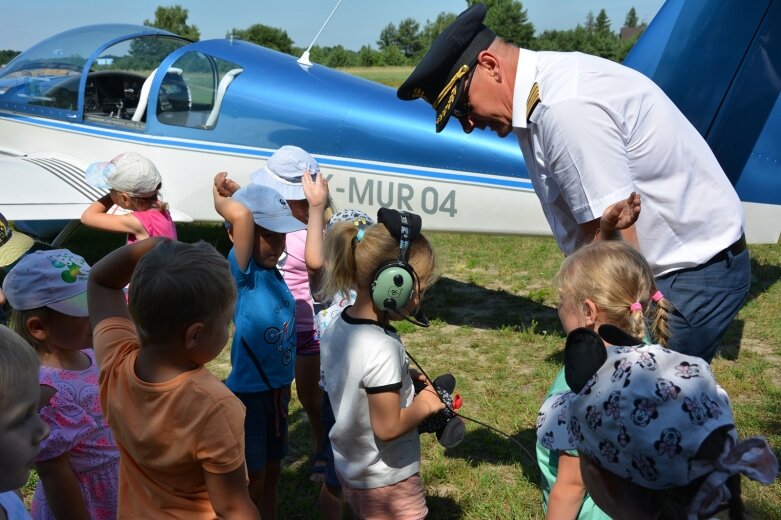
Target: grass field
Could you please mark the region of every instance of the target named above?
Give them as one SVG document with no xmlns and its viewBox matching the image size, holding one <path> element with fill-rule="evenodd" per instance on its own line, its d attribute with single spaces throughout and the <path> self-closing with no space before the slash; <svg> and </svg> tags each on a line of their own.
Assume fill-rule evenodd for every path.
<svg viewBox="0 0 781 520">
<path fill-rule="evenodd" d="M 398 87 L 409 75 L 413 71 L 413 66 L 398 66 L 396 67 L 354 67 L 338 69 L 338 70 L 393 87 Z"/>
<path fill-rule="evenodd" d="M 399 326 L 406 348 L 432 376 L 447 372 L 455 374 L 464 403 L 461 412 L 505 432 L 510 438 L 477 424 L 467 423 L 466 439 L 456 448 L 444 450 L 431 435 L 424 435 L 422 445 L 422 472 L 432 519 L 542 519 L 538 470 L 533 458 L 536 414 L 543 397 L 562 362 L 563 331 L 558 321 L 555 298 L 549 283 L 562 258 L 552 239 L 540 238 L 434 233 L 429 236 L 436 247 L 443 278 L 427 296 L 425 308 L 432 323 L 430 329 L 419 329 L 403 321 Z M 722 352 L 712 363 L 717 377 L 730 394 L 741 435 L 765 435 L 778 454 L 781 442 L 781 245 L 751 246 L 753 277 L 749 300 L 728 333 Z M 316 501 L 318 486 L 308 480 L 311 441 L 305 415 L 295 398 L 291 401 L 290 426 L 291 452 L 285 462 L 280 484 L 280 519 L 317 519 Z M 754 519 L 781 518 L 781 483 L 765 487 L 744 480 L 744 498 Z M 93 262 L 123 241 L 122 237 L 80 229 L 67 246 Z M 225 253 L 230 246 L 221 226 L 212 224 L 179 225 L 180 238 L 185 241 L 207 240 Z M 208 366 L 219 377 L 224 377 L 230 368 L 227 349 Z"/>
</svg>

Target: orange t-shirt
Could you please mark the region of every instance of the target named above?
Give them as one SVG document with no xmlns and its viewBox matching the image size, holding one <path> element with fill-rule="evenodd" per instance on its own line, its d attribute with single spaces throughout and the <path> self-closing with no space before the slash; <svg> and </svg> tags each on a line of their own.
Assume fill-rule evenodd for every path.
<svg viewBox="0 0 781 520">
<path fill-rule="evenodd" d="M 146 383 L 136 376 L 134 366 L 140 346 L 134 324 L 125 318 L 111 318 L 100 322 L 94 331 L 94 349 L 100 368 L 100 401 L 106 419 L 114 433 L 120 453 L 119 502 L 118 519 L 161 518 L 212 519 L 216 517 L 209 498 L 203 471 L 220 474 L 234 471 L 244 463 L 244 406 L 234 394 L 204 367 L 180 375 L 165 383 Z"/>
</svg>

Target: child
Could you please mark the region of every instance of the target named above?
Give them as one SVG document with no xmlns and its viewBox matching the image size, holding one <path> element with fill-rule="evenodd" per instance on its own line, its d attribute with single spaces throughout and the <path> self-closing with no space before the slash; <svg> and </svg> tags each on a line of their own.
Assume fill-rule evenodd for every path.
<svg viewBox="0 0 781 520">
<path fill-rule="evenodd" d="M 34 351 L 16 334 L 4 326 L 0 326 L 0 520 L 21 520 L 30 518 L 17 490 L 28 481 L 31 466 L 40 449 L 40 443 L 49 435 L 49 428 L 37 413 L 41 389 L 38 383 L 38 371 L 41 363 Z"/>
<path fill-rule="evenodd" d="M 565 351 L 565 378 L 573 391 L 553 395 L 545 401 L 538 417 L 537 440 L 550 449 L 563 450 L 577 449 L 580 454 L 580 467 L 586 488 L 600 508 L 616 520 L 696 520 L 709 518 L 725 507 L 729 509 L 729 518 L 743 518 L 744 511 L 740 493 L 740 473 L 767 485 L 775 480 L 779 463 L 764 438 L 756 437 L 738 441 L 729 399 L 716 382 L 709 366 L 703 359 L 678 353 L 656 345 L 643 345 L 640 340 L 608 325 L 599 328 L 602 339 L 590 328 L 578 328 L 569 334 Z"/>
<path fill-rule="evenodd" d="M 215 176 L 213 189 L 215 209 L 227 222 L 233 247 L 228 256 L 232 276 L 238 288 L 238 299 L 233 319 L 235 327 L 231 350 L 232 369 L 225 383 L 246 406 L 245 436 L 250 495 L 260 511 L 263 520 L 274 520 L 276 516 L 276 488 L 282 460 L 287 453 L 288 408 L 291 383 L 294 377 L 296 357 L 295 322 L 295 301 L 276 266 L 284 250 L 286 233 L 303 229 L 305 225 L 293 217 L 284 198 L 272 189 L 253 183 L 242 189 L 223 172 Z"/>
<path fill-rule="evenodd" d="M 321 480 L 325 465 L 322 442 L 323 428 L 320 419 L 322 394 L 318 384 L 320 368 L 320 343 L 314 321 L 314 305 L 307 266 L 305 262 L 305 246 L 309 232 L 305 228 L 287 234 L 285 253 L 280 259 L 277 266 L 295 299 L 296 305 L 296 342 L 295 385 L 298 398 L 307 415 L 314 441 L 315 452 L 310 470 L 312 480 Z M 268 187 L 278 192 L 287 202 L 294 217 L 304 223 L 308 223 L 309 206 L 303 188 L 303 179 L 320 175 L 319 165 L 313 157 L 301 148 L 289 145 L 278 148 L 263 167 L 251 175 L 252 183 Z M 322 235 L 324 227 L 321 219 L 315 233 Z"/>
<path fill-rule="evenodd" d="M 586 327 L 594 331 L 602 324 L 611 324 L 642 338 L 654 338 L 664 346 L 667 339 L 666 319 L 669 305 L 660 293 L 655 292 L 653 275 L 645 259 L 636 249 L 622 241 L 599 241 L 582 248 L 565 259 L 554 281 L 559 297 L 559 314 L 564 330 L 568 333 L 578 327 Z M 578 452 L 552 451 L 538 441 L 536 446 L 538 462 L 543 478 L 543 506 L 547 513 L 547 518 L 556 519 L 576 518 L 583 519 L 607 519 L 586 493 L 581 479 Z M 569 391 L 562 368 L 550 389 L 548 395 Z M 646 326 L 646 320 L 652 323 L 650 332 Z M 652 308 L 655 316 L 651 321 Z"/>
<path fill-rule="evenodd" d="M 37 519 L 72 518 L 112 519 L 116 517 L 117 505 L 119 453 L 100 406 L 98 382 L 99 373 L 91 347 L 92 336 L 87 307 L 87 280 L 90 268 L 83 258 L 65 249 L 33 252 L 22 258 L 6 276 L 2 286 L 12 308 L 11 327 L 34 347 L 40 358 L 41 416 L 51 429 L 51 435 L 42 443 L 41 450 L 35 461 L 39 477 L 32 503 L 32 516 Z"/>
<path fill-rule="evenodd" d="M 134 152 L 129 152 L 114 157 L 110 162 L 92 164 L 87 172 L 87 180 L 95 187 L 109 189 L 109 193 L 90 205 L 81 215 L 81 222 L 87 226 L 97 229 L 127 234 L 127 244 L 153 236 L 167 237 L 176 240 L 176 229 L 166 205 L 159 198 L 162 180 L 158 170 L 150 160 Z M 121 214 L 108 213 L 114 205 L 130 212 Z"/>
<path fill-rule="evenodd" d="M 121 247 L 100 260 L 91 271 L 88 284 L 90 317 L 94 326 L 94 345 L 100 368 L 100 398 L 107 420 L 114 430 L 121 455 L 120 465 L 119 518 L 183 518 L 188 520 L 221 518 L 258 519 L 258 513 L 247 492 L 244 458 L 244 408 L 235 396 L 203 365 L 219 354 L 225 345 L 236 296 L 227 261 L 209 243 L 185 244 L 157 237 Z M 132 276 L 128 306 L 122 290 Z"/>
<path fill-rule="evenodd" d="M 321 356 L 323 375 L 336 420 L 329 434 L 344 495 L 358 518 L 424 518 L 428 512 L 420 475 L 420 445 L 417 427 L 425 418 L 443 409 L 444 405 L 430 386 L 416 395 L 404 348 L 389 321 L 402 319 L 415 314 L 422 294 L 436 278 L 434 253 L 428 241 L 420 233 L 420 217 L 382 209 L 378 215 L 378 223 L 362 231 L 350 222 L 339 222 L 328 232 L 325 242 L 327 268 L 323 286 L 323 294 L 348 294 L 352 288 L 356 291 L 355 303 L 345 309 L 323 337 Z M 377 277 L 390 284 L 378 283 Z"/>
<path fill-rule="evenodd" d="M 302 182 L 309 206 L 308 225 L 305 254 L 307 268 L 310 274 L 310 282 L 313 292 L 318 293 L 324 270 L 323 233 L 318 231 L 323 227 L 324 215 L 328 199 L 328 183 L 319 172 L 314 179 L 308 176 L 304 177 Z M 322 516 L 327 520 L 337 520 L 342 518 L 342 492 L 334 464 L 333 450 L 328 435 L 335 422 L 333 411 L 321 372 L 320 385 L 322 390 L 321 411 L 321 419 L 323 428 L 321 457 L 324 461 L 323 481 L 319 498 L 319 505 Z M 314 317 L 319 337 L 323 337 L 328 326 L 336 320 L 344 309 L 355 302 L 355 291 L 351 289 L 347 294 L 325 295 L 317 295 L 322 307 Z M 326 233 L 338 222 L 348 222 L 357 228 L 359 233 L 364 233 L 367 227 L 374 224 L 374 220 L 362 211 L 350 209 L 345 209 L 334 214 L 327 222 Z"/>
</svg>

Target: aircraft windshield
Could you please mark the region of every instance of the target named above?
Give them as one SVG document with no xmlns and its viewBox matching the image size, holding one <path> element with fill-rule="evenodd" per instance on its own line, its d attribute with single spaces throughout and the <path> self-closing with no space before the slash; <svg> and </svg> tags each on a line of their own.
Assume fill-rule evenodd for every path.
<svg viewBox="0 0 781 520">
<path fill-rule="evenodd" d="M 146 29 L 150 34 L 161 33 L 156 29 L 124 24 L 110 24 L 85 27 L 64 32 L 48 39 L 32 47 L 18 56 L 0 71 L 0 79 L 9 79 L 22 76 L 51 76 L 77 75 L 81 73 L 87 60 L 96 49 L 107 42 L 126 35 L 142 32 Z"/>
<path fill-rule="evenodd" d="M 58 115 L 48 109 L 74 111 L 78 109 L 80 81 L 88 60 L 109 41 L 118 42 L 106 49 L 90 64 L 85 91 L 85 112 L 129 118 L 139 98 L 141 87 L 145 79 L 169 53 L 190 42 L 155 28 L 123 24 L 89 26 L 64 32 L 40 43 L 21 54 L 0 71 L 0 104 L 7 103 L 10 107 L 44 115 Z"/>
</svg>

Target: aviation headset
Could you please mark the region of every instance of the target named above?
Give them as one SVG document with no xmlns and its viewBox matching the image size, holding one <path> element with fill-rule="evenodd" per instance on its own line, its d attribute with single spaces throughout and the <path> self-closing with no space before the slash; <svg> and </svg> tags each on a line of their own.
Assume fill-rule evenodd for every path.
<svg viewBox="0 0 781 520">
<path fill-rule="evenodd" d="M 410 243 L 419 236 L 422 224 L 420 216 L 405 211 L 401 212 L 387 208 L 381 208 L 378 212 L 378 223 L 385 225 L 392 237 L 399 241 L 399 253 L 397 259 L 385 262 L 376 269 L 370 288 L 371 299 L 377 309 L 398 314 L 409 304 L 413 296 L 417 279 L 417 275 L 409 263 Z"/>
</svg>

